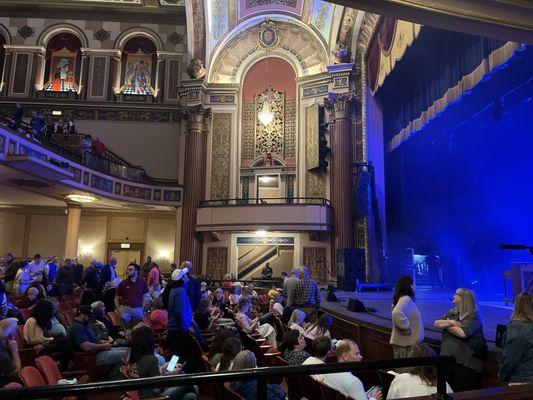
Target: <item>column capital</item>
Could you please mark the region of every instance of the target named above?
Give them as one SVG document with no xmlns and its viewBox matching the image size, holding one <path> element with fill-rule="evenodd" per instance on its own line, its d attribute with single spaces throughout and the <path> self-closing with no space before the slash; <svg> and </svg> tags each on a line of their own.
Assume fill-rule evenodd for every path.
<svg viewBox="0 0 533 400">
<path fill-rule="evenodd" d="M 330 114 L 330 120 L 349 119 L 353 112 L 353 106 L 355 98 L 355 92 L 349 92 L 342 94 L 330 93 L 327 99 L 326 98 L 324 103 L 326 107 Z"/>
<path fill-rule="evenodd" d="M 187 121 L 189 125 L 188 128 L 188 132 L 191 133 L 195 132 L 200 133 L 204 131 L 204 125 L 206 121 L 211 115 L 211 108 L 205 108 L 201 103 L 199 105 L 182 109 L 182 115 Z"/>
</svg>

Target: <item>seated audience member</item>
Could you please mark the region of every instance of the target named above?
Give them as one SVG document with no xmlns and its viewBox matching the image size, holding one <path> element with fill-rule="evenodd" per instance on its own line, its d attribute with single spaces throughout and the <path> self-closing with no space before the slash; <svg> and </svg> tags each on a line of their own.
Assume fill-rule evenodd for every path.
<svg viewBox="0 0 533 400">
<path fill-rule="evenodd" d="M 21 361 L 19 356 L 18 345 L 15 338 L 17 326 L 17 319 L 13 318 L 7 318 L 0 321 L 0 388 L 11 382 L 19 382 L 19 373 L 21 366 Z"/>
<path fill-rule="evenodd" d="M 17 302 L 17 304 L 18 308 L 22 308 L 26 309 L 31 307 L 35 305 L 38 299 L 39 295 L 39 290 L 35 287 L 30 287 L 27 289 L 26 296 L 22 299 Z"/>
<path fill-rule="evenodd" d="M 274 319 L 272 318 L 277 317 L 281 318 L 283 314 L 284 309 L 282 305 L 281 306 L 282 297 L 281 293 L 275 290 L 271 294 L 269 291 L 269 296 L 271 299 L 269 302 L 269 312 L 264 314 L 260 318 L 260 324 L 267 323 L 272 325 L 276 327 Z"/>
<path fill-rule="evenodd" d="M 218 309 L 209 307 L 210 304 L 208 299 L 202 298 L 199 305 L 194 313 L 194 319 L 198 326 L 200 330 L 207 330 L 213 328 L 217 318 L 218 313 L 217 312 Z"/>
<path fill-rule="evenodd" d="M 359 379 L 349 372 L 343 372 L 341 373 L 319 375 L 313 375 L 313 378 L 340 392 L 346 396 L 356 400 L 368 400 L 362 383 Z M 319 336 L 313 341 L 312 348 L 312 352 L 313 356 L 308 358 L 302 365 L 319 364 L 324 364 L 331 347 L 331 341 L 329 337 L 325 336 Z M 336 350 L 337 362 L 354 362 L 363 360 L 356 342 L 346 339 L 338 342 Z M 378 392 L 372 396 L 375 399 L 381 400 L 381 392 Z"/>
<path fill-rule="evenodd" d="M 246 315 L 250 310 L 251 305 L 249 297 L 243 296 L 239 301 L 236 307 L 236 320 L 239 325 L 244 332 L 249 333 L 256 331 L 264 338 L 268 340 L 271 345 L 275 347 L 277 346 L 276 337 L 276 332 L 274 328 L 270 324 L 266 324 L 260 325 L 259 316 L 252 320 Z"/>
<path fill-rule="evenodd" d="M 55 353 L 59 353 L 61 368 L 68 369 L 70 361 L 73 359 L 73 350 L 69 340 L 65 337 L 49 337 L 44 335 L 45 330 L 51 328 L 51 322 L 53 315 L 53 305 L 48 301 L 43 299 L 36 303 L 31 312 L 31 315 L 26 322 L 23 329 L 23 334 L 25 342 L 30 345 L 35 347 L 37 355 L 45 355 Z"/>
<path fill-rule="evenodd" d="M 254 285 L 250 283 L 245 286 L 244 285 L 243 294 L 246 295 L 247 295 L 251 297 L 252 298 L 258 298 L 258 294 L 255 290 L 253 286 Z"/>
<path fill-rule="evenodd" d="M 37 283 L 44 284 L 46 280 L 46 273 L 47 267 L 46 263 L 42 260 L 42 256 L 39 254 L 35 254 L 32 261 L 28 264 L 30 276 L 30 283 Z"/>
<path fill-rule="evenodd" d="M 23 295 L 26 291 L 29 286 L 30 282 L 30 271 L 27 260 L 22 260 L 20 264 L 19 268 L 15 276 L 13 286 L 13 292 L 17 295 Z"/>
<path fill-rule="evenodd" d="M 271 265 L 267 262 L 261 272 L 261 277 L 266 280 L 271 279 L 273 274 L 273 269 L 269 266 Z"/>
<path fill-rule="evenodd" d="M 118 310 L 121 318 L 126 324 L 134 324 L 137 320 L 141 320 L 143 317 L 143 312 L 142 308 L 144 296 L 148 293 L 148 287 L 145 281 L 139 276 L 140 266 L 131 262 L 126 269 L 127 278 L 122 281 L 118 286 L 115 299 L 115 306 Z"/>
<path fill-rule="evenodd" d="M 295 309 L 292 314 L 287 325 L 289 329 L 293 329 L 298 330 L 301 334 L 305 336 L 306 331 L 305 326 L 305 322 L 304 322 L 306 317 L 305 313 L 301 310 L 299 309 Z"/>
<path fill-rule="evenodd" d="M 310 357 L 310 354 L 304 350 L 306 346 L 305 340 L 298 330 L 290 329 L 283 335 L 283 339 L 278 349 L 283 355 L 283 358 L 291 365 L 295 366 L 303 364 L 306 359 Z"/>
<path fill-rule="evenodd" d="M 207 288 L 207 283 L 205 282 L 201 282 L 201 298 L 205 298 L 211 301 L 211 290 L 210 292 Z"/>
<path fill-rule="evenodd" d="M 91 307 L 86 305 L 80 305 L 76 315 L 69 329 L 69 337 L 76 350 L 85 352 L 98 351 L 96 358 L 96 362 L 97 366 L 112 366 L 119 365 L 123 356 L 127 354 L 129 349 L 125 347 L 113 347 L 112 343 L 107 342 L 98 344 L 98 340 L 89 328 L 88 325 L 90 322 L 92 315 Z"/>
<path fill-rule="evenodd" d="M 64 266 L 60 267 L 58 271 L 55 279 L 55 283 L 58 291 L 60 295 L 71 295 L 73 291 L 74 283 L 74 276 L 73 263 L 72 259 L 65 259 Z"/>
<path fill-rule="evenodd" d="M 234 316 L 233 312 L 229 309 L 228 305 L 228 301 L 225 299 L 223 289 L 221 288 L 217 288 L 214 293 L 214 297 L 212 301 L 212 305 L 218 308 L 221 312 L 221 317 L 224 318 L 232 319 Z"/>
<path fill-rule="evenodd" d="M 306 327 L 305 331 L 304 336 L 312 340 L 319 336 L 326 336 L 331 338 L 331 333 L 330 335 L 329 329 L 332 325 L 333 321 L 332 317 L 328 314 L 322 314 L 317 321 L 311 323 Z"/>
<path fill-rule="evenodd" d="M 244 381 L 231 382 L 230 387 L 246 400 L 257 400 L 257 380 L 248 380 Z M 232 370 L 238 370 L 256 368 L 257 364 L 255 354 L 248 350 L 244 350 L 236 355 Z M 285 400 L 286 395 L 279 385 L 275 384 L 267 384 L 267 400 Z"/>
<path fill-rule="evenodd" d="M 12 317 L 17 319 L 20 324 L 24 324 L 25 320 L 21 312 L 18 308 L 14 306 L 8 298 L 5 286 L 0 279 L 0 320 L 6 318 L 10 318 Z"/>
<path fill-rule="evenodd" d="M 208 360 L 210 364 L 214 367 L 219 364 L 222 356 L 222 346 L 226 339 L 232 337 L 237 337 L 234 331 L 230 329 L 225 328 L 221 328 L 216 334 L 213 342 L 210 348 L 208 355 Z"/>
<path fill-rule="evenodd" d="M 50 302 L 52 306 L 52 317 L 50 321 L 50 327 L 45 329 L 44 330 L 44 335 L 50 337 L 67 337 L 67 331 L 64 322 L 59 313 L 59 302 L 55 297 L 50 297 L 45 300 Z"/>
<path fill-rule="evenodd" d="M 168 314 L 164 307 L 161 297 L 159 297 L 154 300 L 154 308 L 150 311 L 149 318 L 151 322 L 154 329 L 159 330 L 167 329 L 168 323 Z"/>
<path fill-rule="evenodd" d="M 503 347 L 500 362 L 499 376 L 506 382 L 512 384 L 533 382 L 533 295 L 529 293 L 520 293 L 515 299 L 513 313 L 509 322 L 503 343 Z"/>
<path fill-rule="evenodd" d="M 223 281 L 221 285 L 222 287 L 223 288 L 228 289 L 232 287 L 233 286 L 233 282 L 231 274 L 225 274 L 223 277 Z"/>
<path fill-rule="evenodd" d="M 242 294 L 242 284 L 238 282 L 237 281 L 234 285 L 234 293 L 229 295 L 229 302 L 231 307 L 232 307 L 236 306 Z"/>
<path fill-rule="evenodd" d="M 419 367 L 409 368 L 403 369 L 407 372 L 396 375 L 388 391 L 387 400 L 432 395 L 437 392 L 437 374 L 435 366 L 421 366 Z M 407 358 L 426 357 L 435 357 L 436 353 L 424 343 L 418 343 L 412 346 Z M 447 393 L 453 393 L 448 383 L 446 383 Z"/>
<path fill-rule="evenodd" d="M 153 332 L 148 326 L 140 326 L 133 329 L 131 335 L 131 348 L 127 365 L 120 369 L 126 378 L 131 379 L 173 375 L 182 373 L 182 365 L 178 363 L 172 372 L 167 371 L 168 362 L 160 366 L 155 355 L 155 337 Z M 142 398 L 157 396 L 167 397 L 171 400 L 196 400 L 197 396 L 192 386 L 180 386 L 166 389 L 162 392 L 158 389 L 150 389 L 144 390 L 139 393 Z"/>
<path fill-rule="evenodd" d="M 215 366 L 215 371 L 224 371 L 231 370 L 233 366 L 234 360 L 236 356 L 242 349 L 242 344 L 240 339 L 236 337 L 228 337 L 224 342 L 221 348 L 221 352 L 220 362 Z"/>
<path fill-rule="evenodd" d="M 102 300 L 105 306 L 106 312 L 114 311 L 116 308 L 115 304 L 115 300 L 117 288 L 121 281 L 118 278 L 114 280 L 106 283 L 103 290 L 102 296 Z"/>
<path fill-rule="evenodd" d="M 96 301 L 90 305 L 91 309 L 91 317 L 88 326 L 93 333 L 97 340 L 97 343 L 108 342 L 114 342 L 111 334 L 112 325 L 108 320 L 104 318 L 105 312 L 105 304 L 101 301 Z"/>
</svg>

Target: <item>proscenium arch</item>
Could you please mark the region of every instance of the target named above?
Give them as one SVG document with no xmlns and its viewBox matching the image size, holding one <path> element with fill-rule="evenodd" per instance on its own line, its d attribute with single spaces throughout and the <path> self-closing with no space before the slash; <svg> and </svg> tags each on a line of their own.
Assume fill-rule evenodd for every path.
<svg viewBox="0 0 533 400">
<path fill-rule="evenodd" d="M 11 36 L 8 30 L 4 25 L 0 24 L 0 33 L 4 38 L 6 42 L 5 44 L 8 45 L 12 44 L 11 43 Z"/>
<path fill-rule="evenodd" d="M 249 68 L 250 63 L 254 63 L 259 59 L 265 57 L 265 51 L 261 49 L 256 49 L 254 45 L 254 39 L 250 37 L 258 31 L 260 24 L 268 17 L 279 24 L 281 30 L 292 30 L 301 33 L 301 37 L 305 39 L 302 44 L 301 50 L 306 51 L 310 48 L 317 50 L 313 53 L 319 61 L 311 66 L 320 69 L 312 73 L 325 72 L 329 61 L 327 46 L 322 37 L 300 21 L 292 17 L 286 16 L 279 16 L 259 15 L 248 20 L 243 24 L 237 26 L 218 43 L 210 60 L 207 78 L 207 83 L 235 83 L 242 80 L 243 70 Z M 233 73 L 231 78 L 221 82 L 216 81 L 219 75 L 229 75 L 221 73 L 223 69 L 222 61 L 230 58 L 229 52 L 233 50 L 239 43 L 248 43 L 244 59 L 238 61 L 235 66 L 237 70 Z M 278 46 L 268 51 L 268 56 L 277 56 L 290 62 L 296 72 L 298 77 L 302 77 L 309 68 L 302 65 L 302 55 L 292 49 L 287 49 Z"/>
<path fill-rule="evenodd" d="M 300 65 L 296 62 L 294 58 L 289 57 L 289 55 L 284 52 L 269 51 L 267 55 L 263 52 L 256 52 L 259 53 L 249 57 L 242 64 L 235 78 L 235 82 L 240 84 L 244 84 L 244 80 L 246 76 L 249 71 L 256 63 L 261 61 L 267 58 L 278 58 L 288 63 L 292 68 L 295 74 L 296 78 L 303 75 L 303 71 Z"/>
<path fill-rule="evenodd" d="M 67 32 L 72 34 L 80 40 L 82 49 L 89 47 L 89 43 L 87 38 L 84 32 L 80 29 L 74 25 L 70 24 L 63 23 L 51 26 L 42 32 L 37 41 L 37 44 L 46 48 L 50 39 L 54 36 L 58 34 Z"/>
<path fill-rule="evenodd" d="M 155 45 L 158 52 L 163 50 L 163 43 L 159 36 L 153 31 L 149 29 L 145 28 L 132 28 L 123 32 L 119 35 L 115 41 L 114 49 L 121 50 L 129 39 L 139 36 L 147 38 L 153 41 Z"/>
</svg>

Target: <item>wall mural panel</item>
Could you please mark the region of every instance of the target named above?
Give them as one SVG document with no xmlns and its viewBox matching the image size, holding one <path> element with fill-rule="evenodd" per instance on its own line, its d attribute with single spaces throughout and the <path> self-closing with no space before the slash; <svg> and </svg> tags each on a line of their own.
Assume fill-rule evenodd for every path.
<svg viewBox="0 0 533 400">
<path fill-rule="evenodd" d="M 329 39 L 334 8 L 333 4 L 320 0 L 315 0 L 311 16 L 311 24 L 315 26 L 327 42 Z"/>
<path fill-rule="evenodd" d="M 76 83 L 76 71 L 77 51 L 69 51 L 64 49 L 59 51 L 53 51 L 51 55 L 51 64 L 48 82 L 45 86 L 44 91 L 62 92 L 71 91 L 75 92 L 79 89 Z"/>
<path fill-rule="evenodd" d="M 228 247 L 208 247 L 207 252 L 206 275 L 214 279 L 222 279 L 224 274 L 226 274 L 228 265 Z"/>
<path fill-rule="evenodd" d="M 311 277 L 316 280 L 319 286 L 323 287 L 327 286 L 328 282 L 328 268 L 326 254 L 326 248 L 322 247 L 303 247 L 303 255 L 304 265 L 309 268 L 309 272 Z"/>
<path fill-rule="evenodd" d="M 120 93 L 129 94 L 154 95 L 154 90 L 151 83 L 152 79 L 152 55 L 143 53 L 139 51 L 138 53 L 126 53 L 126 69 L 123 84 L 120 90 Z"/>
<path fill-rule="evenodd" d="M 255 103 L 243 103 L 242 120 L 241 147 L 241 161 L 244 166 L 249 166 L 250 162 L 254 159 L 254 139 L 256 115 L 255 112 Z"/>
<path fill-rule="evenodd" d="M 212 119 L 213 123 L 212 132 L 212 151 L 211 174 L 211 190 L 210 199 L 225 199 L 229 198 L 230 170 L 231 146 L 231 119 L 232 115 L 229 113 L 220 114 L 214 113 Z"/>
<path fill-rule="evenodd" d="M 309 171 L 310 168 L 314 168 L 319 165 L 318 137 L 319 113 L 318 104 L 316 104 L 306 108 L 305 112 L 306 128 L 305 126 L 306 138 L 306 170 L 305 193 L 306 197 L 326 198 L 326 174 L 323 172 L 313 172 Z"/>
</svg>

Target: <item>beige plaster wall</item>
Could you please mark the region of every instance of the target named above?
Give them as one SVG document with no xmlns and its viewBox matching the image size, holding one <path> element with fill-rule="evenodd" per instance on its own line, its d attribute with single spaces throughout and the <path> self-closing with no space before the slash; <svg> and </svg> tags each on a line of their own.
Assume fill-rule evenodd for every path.
<svg viewBox="0 0 533 400">
<path fill-rule="evenodd" d="M 106 242 L 107 222 L 108 218 L 105 216 L 81 216 L 80 227 L 78 237 L 78 253 L 80 262 L 85 265 L 94 258 L 105 261 L 107 257 L 106 252 Z"/>
<path fill-rule="evenodd" d="M 93 138 L 98 137 L 107 147 L 132 164 L 145 168 L 147 174 L 155 178 L 178 179 L 179 137 L 179 125 L 175 123 L 157 123 L 117 121 L 106 121 L 78 120 L 76 124 L 78 132 L 91 134 Z"/>
<path fill-rule="evenodd" d="M 9 251 L 17 258 L 22 257 L 23 255 L 24 232 L 25 232 L 26 215 L 13 213 L 0 212 L 0 254 L 2 255 Z"/>
<path fill-rule="evenodd" d="M 175 220 L 173 219 L 160 219 L 150 218 L 148 221 L 148 226 L 146 239 L 145 256 L 151 256 L 155 262 L 156 261 L 162 270 L 170 270 L 170 264 L 175 260 L 174 255 L 174 249 L 176 229 Z"/>
<path fill-rule="evenodd" d="M 64 254 L 65 248 L 65 242 L 67 223 L 67 215 L 39 215 L 33 214 L 31 217 L 29 235 L 27 255 L 31 257 L 34 253 L 39 253 L 43 256 L 60 256 Z"/>
</svg>

